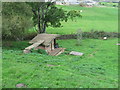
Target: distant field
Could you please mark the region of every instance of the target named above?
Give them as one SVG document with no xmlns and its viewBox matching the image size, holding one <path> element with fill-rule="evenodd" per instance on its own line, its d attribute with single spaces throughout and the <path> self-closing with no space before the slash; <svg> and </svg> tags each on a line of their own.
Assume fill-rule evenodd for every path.
<svg viewBox="0 0 120 90">
<path fill-rule="evenodd" d="M 106 2 L 102 2 L 99 4 L 103 5 L 108 6 L 114 7 L 112 6 L 117 7 L 118 5 L 118 3 Z"/>
<path fill-rule="evenodd" d="M 57 57 L 55 56 L 44 55 L 36 53 L 27 54 L 23 54 L 22 51 L 24 48 L 28 46 L 27 41 L 13 42 L 8 42 L 7 40 L 7 44 L 4 44 L 6 42 L 3 42 L 4 45 L 2 46 L 8 45 L 10 46 L 3 47 L 3 57 L 2 63 L 3 61 L 2 74 L 2 87 L 5 88 L 15 88 L 15 85 L 19 83 L 23 83 L 27 85 L 28 88 L 117 88 L 118 86 L 118 47 L 116 44 L 118 41 L 118 39 L 103 40 L 93 39 L 84 39 L 82 43 L 82 46 L 75 46 L 76 42 L 75 38 L 74 40 L 70 39 L 72 40 L 58 40 L 59 45 L 62 47 L 67 48 L 66 52 Z M 85 55 L 81 57 L 79 56 L 66 55 L 65 53 L 67 52 L 72 50 L 85 53 L 83 54 Z M 61 65 L 59 66 L 47 66 L 48 64 L 51 65 Z"/>
<path fill-rule="evenodd" d="M 67 22 L 62 22 L 63 27 L 59 28 L 55 28 L 49 27 L 47 28 L 47 32 L 50 33 L 66 34 L 76 33 L 76 30 L 80 29 L 81 27 L 82 31 L 87 32 L 93 30 L 101 31 L 112 32 L 118 32 L 118 10 L 117 8 L 109 7 L 94 7 L 90 8 L 75 6 L 59 6 L 57 7 L 61 7 L 66 10 L 82 10 L 84 11 L 80 14 L 82 14 L 82 18 L 76 18 L 76 21 L 72 21 L 70 20 Z"/>
</svg>

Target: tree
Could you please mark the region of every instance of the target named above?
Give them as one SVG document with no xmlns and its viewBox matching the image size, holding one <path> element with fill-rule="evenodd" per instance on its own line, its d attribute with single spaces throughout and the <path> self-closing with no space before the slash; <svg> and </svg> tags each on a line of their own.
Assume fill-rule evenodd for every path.
<svg viewBox="0 0 120 90">
<path fill-rule="evenodd" d="M 31 7 L 25 3 L 13 2 L 5 2 L 1 4 L 3 5 L 2 8 L 3 6 L 2 11 L 2 34 L 3 38 L 7 38 L 7 39 L 11 37 L 12 39 L 21 40 L 23 39 L 25 34 L 27 31 L 32 25 L 31 26 L 32 22 L 32 18 L 31 20 L 32 14 Z"/>
<path fill-rule="evenodd" d="M 54 2 L 30 2 L 32 3 L 28 3 L 32 8 L 33 13 L 34 13 L 33 17 L 34 25 L 35 27 L 37 24 L 38 30 L 37 29 L 38 33 L 45 33 L 46 31 L 46 27 L 50 26 L 55 27 L 60 27 L 61 25 L 61 21 L 63 21 L 67 22 L 69 17 L 70 18 L 73 20 L 73 18 L 82 16 L 80 15 L 80 11 L 77 11 L 73 10 L 68 12 L 63 10 L 62 8 L 59 8 L 55 6 Z"/>
</svg>

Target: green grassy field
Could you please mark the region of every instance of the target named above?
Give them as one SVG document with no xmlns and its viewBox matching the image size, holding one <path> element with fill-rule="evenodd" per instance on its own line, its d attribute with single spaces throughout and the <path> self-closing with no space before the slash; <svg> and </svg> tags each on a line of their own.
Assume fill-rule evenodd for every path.
<svg viewBox="0 0 120 90">
<path fill-rule="evenodd" d="M 3 44 L 4 44 L 3 51 L 3 82 L 2 87 L 5 88 L 15 88 L 15 85 L 19 83 L 23 83 L 27 85 L 28 88 L 117 88 L 118 84 L 118 47 L 116 44 L 118 41 L 118 39 L 101 40 L 97 39 L 84 39 L 81 46 L 75 46 L 76 42 L 75 38 L 74 40 L 70 39 L 72 40 L 58 40 L 59 45 L 62 47 L 67 48 L 65 53 L 62 54 L 58 56 L 54 56 L 44 55 L 36 53 L 24 54 L 22 52 L 23 49 L 28 46 L 28 42 L 27 41 L 17 42 L 8 42 L 7 40 L 6 45 L 4 41 Z M 81 57 L 79 56 L 75 56 L 64 54 L 72 50 L 85 53 L 83 54 L 85 55 Z M 47 66 L 48 64 L 53 65 L 60 65 L 58 66 Z"/>
<path fill-rule="evenodd" d="M 99 4 L 106 6 L 111 6 L 109 7 L 118 6 L 118 3 L 106 2 L 102 2 Z"/>
<path fill-rule="evenodd" d="M 118 32 L 118 10 L 117 8 L 109 7 L 95 7 L 89 8 L 85 7 L 73 6 L 59 6 L 57 7 L 62 7 L 64 9 L 69 11 L 70 10 L 82 10 L 84 11 L 80 14 L 82 14 L 82 18 L 77 18 L 75 19 L 76 21 L 69 20 L 68 22 L 62 22 L 63 27 L 59 28 L 48 27 L 47 29 L 47 33 L 51 33 L 64 34 L 70 34 L 77 33 L 75 32 L 79 29 L 82 29 L 83 32 L 88 32 L 92 30 L 100 31 L 113 32 Z M 31 31 L 33 31 L 32 29 Z"/>
</svg>

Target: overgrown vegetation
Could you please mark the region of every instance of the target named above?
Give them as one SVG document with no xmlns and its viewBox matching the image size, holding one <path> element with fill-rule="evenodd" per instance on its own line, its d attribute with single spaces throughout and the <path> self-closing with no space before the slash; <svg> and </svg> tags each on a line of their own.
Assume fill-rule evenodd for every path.
<svg viewBox="0 0 120 90">
<path fill-rule="evenodd" d="M 31 21 L 32 17 L 31 19 L 32 16 L 31 7 L 25 3 L 14 2 L 10 3 L 12 2 L 3 2 L 2 5 L 2 35 L 4 39 L 10 39 L 19 40 L 23 40 L 23 39 L 26 34 L 27 33 L 28 33 L 29 28 L 33 27 L 32 24 L 32 19 Z"/>
<path fill-rule="evenodd" d="M 77 40 L 59 40 L 58 42 L 60 46 L 67 48 L 66 52 L 67 51 L 69 52 L 73 50 L 74 51 L 83 52 L 85 56 L 79 57 L 81 56 L 74 56 L 64 53 L 56 57 L 57 56 L 51 56 L 42 54 L 34 53 L 27 54 L 23 54 L 22 51 L 27 45 L 28 47 L 28 41 L 18 42 L 8 42 L 12 44 L 9 46 L 3 47 L 3 73 L 2 78 L 3 76 L 3 82 L 2 87 L 5 88 L 15 88 L 15 85 L 19 83 L 23 83 L 27 85 L 28 88 L 117 88 L 118 84 L 118 46 L 115 44 L 119 41 L 116 39 L 105 40 L 91 39 L 84 39 L 82 42 L 82 46 L 77 46 L 75 45 Z M 4 41 L 3 44 L 5 43 Z"/>
</svg>

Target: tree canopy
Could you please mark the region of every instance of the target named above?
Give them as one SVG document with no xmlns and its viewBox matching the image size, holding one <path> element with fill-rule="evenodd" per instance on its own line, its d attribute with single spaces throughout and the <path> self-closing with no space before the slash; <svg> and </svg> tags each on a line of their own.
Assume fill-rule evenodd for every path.
<svg viewBox="0 0 120 90">
<path fill-rule="evenodd" d="M 22 40 L 27 32 L 28 32 L 29 28 L 33 27 L 33 24 L 35 28 L 37 25 L 37 29 L 38 33 L 45 33 L 46 31 L 46 27 L 50 26 L 55 27 L 61 27 L 61 21 L 63 21 L 67 22 L 69 18 L 73 20 L 74 20 L 75 17 L 80 17 L 80 11 L 76 11 L 74 10 L 70 11 L 66 11 L 61 8 L 59 8 L 53 3 L 55 2 L 3 2 L 2 5 L 3 5 L 2 14 L 2 36 L 5 38 L 10 38 L 10 37 L 17 40 Z"/>
<path fill-rule="evenodd" d="M 46 29 L 46 27 L 50 26 L 55 27 L 60 27 L 61 25 L 61 21 L 63 21 L 67 22 L 69 17 L 71 19 L 73 20 L 75 17 L 80 17 L 81 15 L 80 16 L 80 11 L 77 11 L 73 10 L 68 12 L 64 10 L 61 8 L 55 7 L 57 6 L 53 3 L 55 2 L 30 2 L 32 3 L 27 3 L 32 7 L 33 15 L 34 13 L 33 18 L 34 23 L 35 27 L 37 24 L 38 28 L 38 33 L 45 33 Z"/>
</svg>

